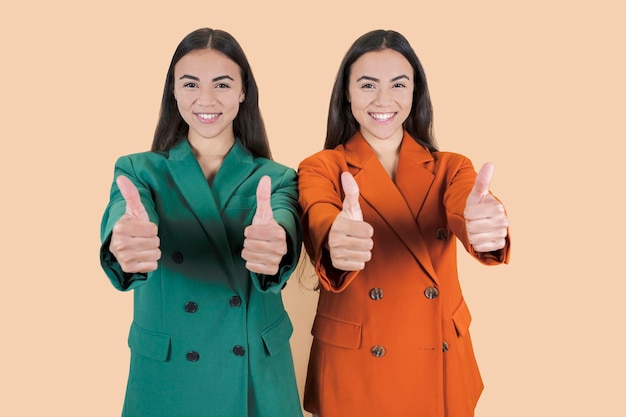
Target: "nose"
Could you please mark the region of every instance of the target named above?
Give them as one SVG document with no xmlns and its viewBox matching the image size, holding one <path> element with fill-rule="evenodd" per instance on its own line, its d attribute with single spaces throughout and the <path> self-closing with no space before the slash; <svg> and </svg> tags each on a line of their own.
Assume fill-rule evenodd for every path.
<svg viewBox="0 0 626 417">
<path fill-rule="evenodd" d="M 209 87 L 205 87 L 200 89 L 199 94 L 197 98 L 197 102 L 199 105 L 206 106 L 210 106 L 215 104 L 216 98 L 213 88 Z"/>
<path fill-rule="evenodd" d="M 388 105 L 392 102 L 392 98 L 391 93 L 388 89 L 382 88 L 377 91 L 376 100 L 376 104 L 382 106 Z"/>
</svg>

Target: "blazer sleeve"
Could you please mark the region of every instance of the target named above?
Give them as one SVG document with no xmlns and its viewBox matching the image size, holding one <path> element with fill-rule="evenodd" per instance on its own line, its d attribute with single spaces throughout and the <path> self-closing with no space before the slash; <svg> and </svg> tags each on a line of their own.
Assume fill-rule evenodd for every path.
<svg viewBox="0 0 626 417">
<path fill-rule="evenodd" d="M 448 181 L 448 185 L 444 194 L 444 204 L 449 225 L 454 234 L 459 238 L 467 252 L 483 264 L 488 265 L 495 265 L 509 262 L 510 254 L 510 236 L 507 228 L 506 244 L 504 248 L 500 250 L 491 252 L 476 252 L 473 248 L 468 239 L 464 215 L 464 211 L 467 199 L 474 185 L 477 174 L 470 160 L 457 154 L 457 163 L 453 163 L 454 169 L 449 171 L 452 173 Z"/>
<path fill-rule="evenodd" d="M 154 200 L 148 187 L 140 180 L 132 157 L 125 156 L 118 159 L 115 165 L 114 174 L 114 180 L 111 187 L 110 194 L 110 199 L 102 218 L 100 236 L 101 240 L 100 255 L 100 260 L 101 266 L 115 288 L 121 291 L 131 290 L 149 279 L 151 273 L 127 273 L 123 271 L 119 263 L 109 249 L 112 231 L 115 224 L 125 212 L 126 208 L 126 203 L 117 186 L 115 180 L 118 176 L 123 175 L 127 177 L 138 189 L 142 202 L 149 216 L 150 220 L 158 226 L 159 222 L 158 216 L 155 210 Z"/>
<path fill-rule="evenodd" d="M 318 154 L 310 157 L 301 162 L 298 169 L 298 180 L 299 196 L 305 248 L 314 266 L 322 287 L 328 291 L 335 292 L 342 292 L 357 275 L 359 271 L 345 271 L 334 268 L 328 251 L 325 246 L 330 229 L 337 215 L 341 212 L 343 203 L 341 187 L 339 182 L 341 172 L 348 170 L 347 164 L 339 160 L 333 160 L 334 154 Z"/>
<path fill-rule="evenodd" d="M 292 168 L 288 168 L 283 171 L 281 175 L 272 177 L 272 187 L 271 204 L 275 221 L 284 228 L 286 233 L 287 245 L 287 253 L 282 260 L 276 275 L 272 276 L 251 272 L 252 280 L 257 291 L 279 293 L 286 284 L 296 267 L 300 257 L 302 246 L 302 226 L 299 218 L 298 203 L 298 194 L 296 173 Z"/>
</svg>

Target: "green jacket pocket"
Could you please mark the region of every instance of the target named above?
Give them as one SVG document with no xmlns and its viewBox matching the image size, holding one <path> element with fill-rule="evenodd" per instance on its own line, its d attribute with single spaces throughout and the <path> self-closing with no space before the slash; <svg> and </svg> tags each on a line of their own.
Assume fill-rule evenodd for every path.
<svg viewBox="0 0 626 417">
<path fill-rule="evenodd" d="M 160 361 L 165 361 L 168 359 L 170 351 L 170 343 L 171 339 L 168 335 L 152 332 L 142 328 L 135 323 L 133 323 L 130 330 L 128 340 L 128 345 L 133 352 L 152 359 Z"/>
<path fill-rule="evenodd" d="M 290 319 L 285 312 L 280 319 L 263 330 L 261 335 L 267 352 L 271 355 L 275 355 L 283 349 L 289 346 L 289 340 L 293 332 L 293 326 Z"/>
</svg>

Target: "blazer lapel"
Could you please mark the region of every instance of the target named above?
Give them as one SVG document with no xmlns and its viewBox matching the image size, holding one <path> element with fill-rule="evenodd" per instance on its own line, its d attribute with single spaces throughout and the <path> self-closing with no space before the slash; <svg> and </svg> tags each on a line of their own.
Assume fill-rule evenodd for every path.
<svg viewBox="0 0 626 417">
<path fill-rule="evenodd" d="M 254 170 L 256 165 L 253 158 L 252 154 L 241 144 L 239 140 L 236 140 L 228 155 L 224 160 L 213 182 L 213 189 L 218 201 L 217 202 L 221 209 L 226 206 L 230 198 L 234 193 L 242 182 L 249 177 Z"/>
<path fill-rule="evenodd" d="M 223 259 L 225 265 L 233 274 L 234 266 L 227 235 L 214 194 L 208 184 L 186 138 L 170 150 L 168 166 L 175 184 L 204 230 L 207 236 Z"/>
<path fill-rule="evenodd" d="M 431 154 L 420 145 L 409 135 L 405 132 L 401 147 L 399 162 L 395 182 L 408 204 L 412 212 L 414 218 L 417 219 L 435 178 L 434 174 L 431 170 L 427 169 L 426 164 L 433 162 L 433 158 Z"/>
<path fill-rule="evenodd" d="M 437 278 L 417 222 L 417 215 L 432 183 L 434 175 L 423 168 L 423 163 L 413 166 L 416 162 L 426 158 L 414 150 L 407 141 L 415 142 L 407 133 L 403 139 L 396 182 L 400 179 L 398 184 L 394 183 L 382 166 L 370 146 L 358 132 L 345 146 L 346 150 L 346 158 L 348 165 L 356 169 L 352 172 L 359 187 L 361 196 L 385 221 L 394 231 L 432 280 L 437 282 Z M 412 223 L 407 228 L 407 221 Z"/>
</svg>

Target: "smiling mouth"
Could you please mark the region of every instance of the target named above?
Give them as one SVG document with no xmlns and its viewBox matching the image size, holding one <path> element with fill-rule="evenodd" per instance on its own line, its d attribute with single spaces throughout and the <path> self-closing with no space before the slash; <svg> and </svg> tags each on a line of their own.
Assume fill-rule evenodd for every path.
<svg viewBox="0 0 626 417">
<path fill-rule="evenodd" d="M 391 112 L 387 113 L 369 113 L 371 117 L 375 120 L 379 122 L 386 122 L 390 120 L 395 117 L 396 113 L 394 112 Z"/>
<path fill-rule="evenodd" d="M 206 122 L 211 122 L 216 120 L 220 115 L 220 113 L 196 113 L 196 115 L 201 121 Z"/>
</svg>

